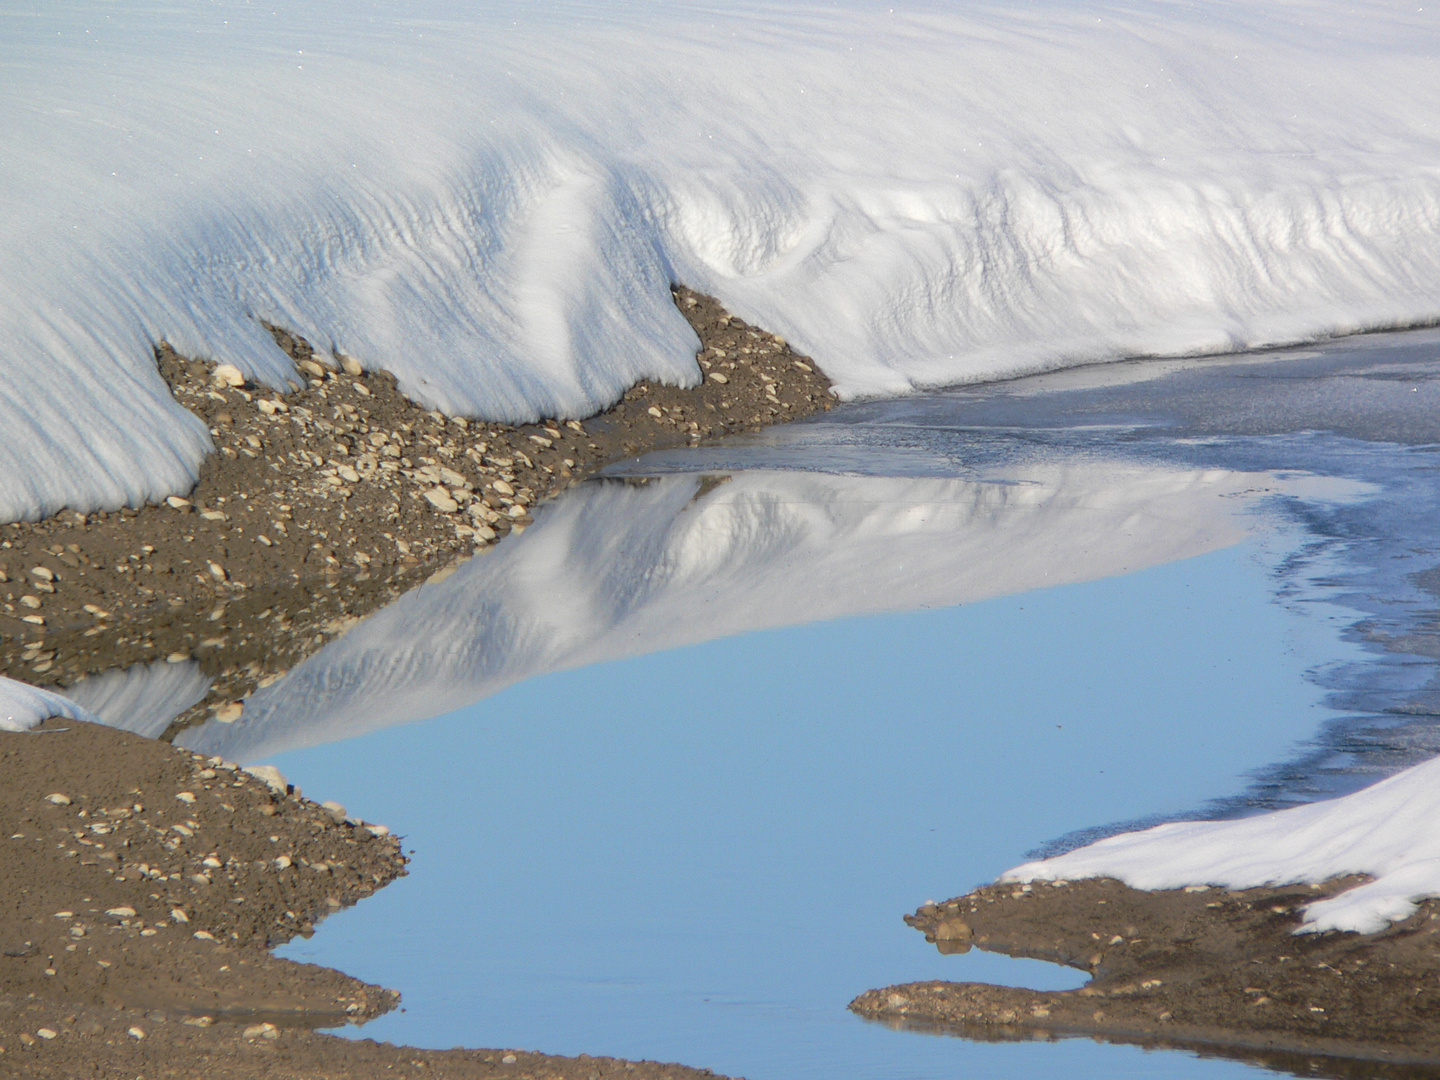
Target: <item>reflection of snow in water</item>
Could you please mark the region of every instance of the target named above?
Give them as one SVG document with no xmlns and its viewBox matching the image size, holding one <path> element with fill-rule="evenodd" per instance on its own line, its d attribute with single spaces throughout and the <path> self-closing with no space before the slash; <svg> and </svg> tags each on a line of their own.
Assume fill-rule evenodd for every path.
<svg viewBox="0 0 1440 1080">
<path fill-rule="evenodd" d="M 1118 834 L 1055 858 L 1023 865 L 1006 873 L 1001 880 L 1024 881 L 1111 876 L 1140 889 L 1166 889 L 1194 885 L 1219 885 L 1234 888 L 1301 882 L 1319 882 L 1345 874 L 1369 874 L 1376 879 L 1306 907 L 1301 932 L 1336 930 L 1373 933 L 1414 913 L 1417 900 L 1440 895 L 1440 759 L 1432 759 L 1347 796 L 1235 821 L 1170 823 L 1141 832 Z"/>
<path fill-rule="evenodd" d="M 83 679 L 63 689 L 63 696 L 87 709 L 106 724 L 152 738 L 162 734 L 174 718 L 202 699 L 212 683 L 193 660 L 175 663 L 162 660 L 149 664 L 136 664 L 127 669 L 116 669 Z"/>
<path fill-rule="evenodd" d="M 75 703 L 56 693 L 0 676 L 0 731 L 23 731 L 47 718 L 57 716 L 99 722 L 97 718 Z"/>
<path fill-rule="evenodd" d="M 245 760 L 448 712 L 534 674 L 651 652 L 761 628 L 860 614 L 959 604 L 1008 593 L 1125 573 L 1236 543 L 1246 532 L 1239 510 L 1251 499 L 1286 488 L 1267 476 L 1220 470 L 1175 470 L 1144 466 L 1065 463 L 1009 470 L 990 482 L 760 472 L 739 474 L 721 484 L 695 477 L 667 477 L 641 486 L 611 481 L 585 485 L 546 509 L 524 537 L 472 561 L 442 583 L 426 586 L 403 598 L 294 670 L 285 680 L 254 695 L 237 724 L 209 723 L 180 740 L 195 749 Z"/>
</svg>

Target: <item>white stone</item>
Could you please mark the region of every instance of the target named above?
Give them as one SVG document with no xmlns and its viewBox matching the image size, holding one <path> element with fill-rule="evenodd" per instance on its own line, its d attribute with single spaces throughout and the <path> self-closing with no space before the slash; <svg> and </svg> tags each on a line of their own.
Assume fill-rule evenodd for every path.
<svg viewBox="0 0 1440 1080">
<path fill-rule="evenodd" d="M 237 388 L 243 386 L 246 378 L 237 366 L 230 364 L 220 364 L 213 370 L 212 377 L 217 385 Z"/>
</svg>

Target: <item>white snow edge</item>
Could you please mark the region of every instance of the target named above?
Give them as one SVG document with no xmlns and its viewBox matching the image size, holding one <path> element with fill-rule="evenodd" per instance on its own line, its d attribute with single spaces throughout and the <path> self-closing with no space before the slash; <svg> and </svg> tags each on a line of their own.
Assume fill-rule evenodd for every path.
<svg viewBox="0 0 1440 1080">
<path fill-rule="evenodd" d="M 1057 857 L 1015 867 L 999 877 L 1002 883 L 1112 877 L 1140 890 L 1156 890 L 1205 885 L 1236 889 L 1285 884 L 1316 883 L 1349 874 L 1368 874 L 1373 880 L 1306 906 L 1298 934 L 1340 930 L 1371 935 L 1415 913 L 1418 902 L 1440 894 L 1440 760 L 1436 757 L 1347 796 L 1239 820 L 1173 823 L 1111 837 Z"/>
<path fill-rule="evenodd" d="M 0 676 L 0 731 L 19 732 L 31 729 L 44 720 L 55 716 L 98 724 L 103 722 L 87 710 L 56 693 Z"/>
</svg>

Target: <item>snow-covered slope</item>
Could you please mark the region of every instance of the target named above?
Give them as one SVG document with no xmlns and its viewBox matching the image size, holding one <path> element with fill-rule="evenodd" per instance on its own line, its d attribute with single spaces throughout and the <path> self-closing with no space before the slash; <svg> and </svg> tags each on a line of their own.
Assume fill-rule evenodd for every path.
<svg viewBox="0 0 1440 1080">
<path fill-rule="evenodd" d="M 0 518 L 154 497 L 186 486 L 209 440 L 201 425 L 171 405 L 148 357 L 153 340 L 233 363 L 273 385 L 294 373 L 257 321 L 269 319 L 397 373 L 407 391 L 435 407 L 508 419 L 591 412 L 635 379 L 696 380 L 691 331 L 670 306 L 666 285 L 680 279 L 812 351 L 846 394 L 889 393 L 1112 356 L 1217 350 L 1440 317 L 1440 22 L 1431 6 L 1304 0 L 1286 4 L 1123 2 L 841 4 L 476 3 L 457 0 L 300 0 L 192 5 L 36 0 L 6 6 L 0 66 Z"/>
<path fill-rule="evenodd" d="M 1202 885 L 1248 888 L 1271 884 L 1318 882 L 1348 874 L 1368 874 L 1373 880 L 1307 906 L 1299 932 L 1339 930 L 1373 933 L 1414 913 L 1417 900 L 1440 895 L 1440 759 L 1432 759 L 1344 797 L 1234 821 L 1182 822 L 1115 836 L 1051 859 L 1022 865 L 1001 876 L 1004 881 L 1053 880 L 1110 876 L 1142 890 Z"/>
<path fill-rule="evenodd" d="M 1195 555 L 1237 542 L 1246 535 L 1245 507 L 1286 485 L 1260 473 L 1075 463 L 1034 465 L 1001 473 L 991 482 L 748 471 L 709 491 L 701 478 L 675 475 L 638 488 L 618 483 L 585 485 L 544 508 L 526 534 L 466 563 L 452 576 L 406 595 L 247 701 L 242 719 L 230 725 L 212 721 L 177 740 L 190 748 L 244 762 L 458 709 L 528 677 L 770 627 L 844 616 L 959 604 L 1012 592 L 1108 576 Z"/>
</svg>

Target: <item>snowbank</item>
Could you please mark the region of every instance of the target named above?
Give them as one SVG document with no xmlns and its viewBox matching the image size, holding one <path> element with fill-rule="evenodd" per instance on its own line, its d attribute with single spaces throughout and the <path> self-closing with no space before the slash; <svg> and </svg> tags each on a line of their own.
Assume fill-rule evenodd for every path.
<svg viewBox="0 0 1440 1080">
<path fill-rule="evenodd" d="M 1245 506 L 1285 486 L 1264 475 L 1217 470 L 1180 470 L 1113 464 L 1046 464 L 998 472 L 993 482 L 747 471 L 714 488 L 693 475 L 663 478 L 640 488 L 621 483 L 583 485 L 543 508 L 526 534 L 468 562 L 449 578 L 409 593 L 247 700 L 242 718 L 230 725 L 212 721 L 176 740 L 190 749 L 250 761 L 456 710 L 534 675 L 697 643 L 747 631 L 852 615 L 947 606 L 1034 588 L 1115 575 L 1229 546 L 1246 536 Z"/>
<path fill-rule="evenodd" d="M 55 693 L 0 676 L 0 730 L 15 732 L 27 730 L 46 719 L 57 716 L 96 723 L 102 722 L 82 707 Z"/>
<path fill-rule="evenodd" d="M 667 285 L 675 279 L 707 291 L 816 356 L 846 395 L 885 394 L 1117 356 L 1222 350 L 1440 318 L 1440 23 L 1433 8 L 1320 0 L 1258 6 L 1227 1 L 886 6 L 737 3 L 482 5 L 449 0 L 275 0 L 264 5 L 122 5 L 56 0 L 7 19 L 0 61 L 0 519 L 153 498 L 187 487 L 209 442 L 201 423 L 174 407 L 148 358 L 153 340 L 230 363 L 273 385 L 295 374 L 258 322 L 269 319 L 398 374 L 406 391 L 433 407 L 509 420 L 592 412 L 637 378 L 695 381 L 692 332 L 670 306 Z"/>
<path fill-rule="evenodd" d="M 1022 881 L 1112 877 L 1140 889 L 1170 889 L 1193 885 L 1213 885 L 1240 889 L 1265 885 L 1323 881 L 1340 875 L 1365 874 L 1375 879 L 1308 906 L 1299 932 L 1338 930 L 1373 933 L 1414 913 L 1419 900 L 1440 894 L 1440 757 L 1407 769 L 1358 792 L 1339 798 L 1234 821 L 1172 823 L 1143 831 L 1115 836 L 1055 858 L 1026 864 L 1006 872 L 1000 881 Z"/>
</svg>

